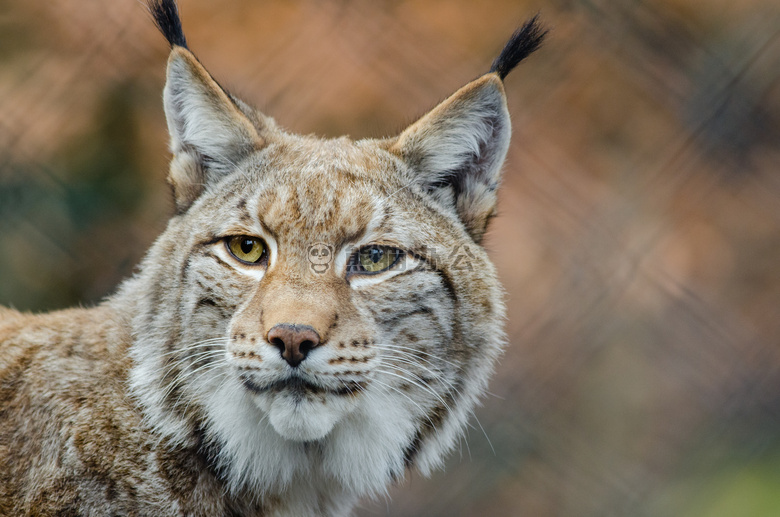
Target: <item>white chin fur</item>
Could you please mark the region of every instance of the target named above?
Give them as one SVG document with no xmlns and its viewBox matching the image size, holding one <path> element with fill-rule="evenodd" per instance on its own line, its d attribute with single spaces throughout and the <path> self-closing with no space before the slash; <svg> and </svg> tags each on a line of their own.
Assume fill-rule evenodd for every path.
<svg viewBox="0 0 780 517">
<path fill-rule="evenodd" d="M 327 436 L 339 420 L 352 409 L 349 402 L 333 396 L 317 397 L 309 398 L 283 392 L 275 394 L 270 400 L 261 400 L 266 397 L 260 397 L 255 401 L 259 407 L 268 414 L 269 420 L 275 431 L 284 439 L 293 441 L 306 442 L 319 440 Z"/>
</svg>

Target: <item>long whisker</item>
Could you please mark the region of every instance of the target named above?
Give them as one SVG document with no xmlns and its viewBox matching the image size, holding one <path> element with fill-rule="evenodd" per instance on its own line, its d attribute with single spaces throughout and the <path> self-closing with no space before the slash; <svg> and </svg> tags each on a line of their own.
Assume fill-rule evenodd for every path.
<svg viewBox="0 0 780 517">
<path fill-rule="evenodd" d="M 445 372 L 441 370 L 438 366 L 431 363 L 430 361 L 422 360 L 413 354 L 402 350 L 391 350 L 387 357 L 391 359 L 402 361 L 408 364 L 420 367 L 435 376 L 442 376 Z"/>
<path fill-rule="evenodd" d="M 439 362 L 447 364 L 458 370 L 459 370 L 463 367 L 438 355 L 435 355 L 421 349 L 413 349 L 413 348 L 395 343 L 374 343 L 375 348 L 383 349 L 404 351 L 416 357 L 417 357 L 417 354 L 422 354 L 432 358 Z M 433 364 L 431 360 L 425 360 L 432 364 Z"/>
<path fill-rule="evenodd" d="M 198 371 L 211 365 L 222 364 L 225 359 L 217 361 L 210 361 L 194 370 L 169 369 L 160 381 L 161 383 L 165 381 L 172 372 L 173 376 L 164 393 L 164 397 L 168 397 L 172 391 L 178 387 L 181 387 L 184 381 Z M 216 351 L 214 350 L 197 354 L 205 356 L 204 358 L 209 359 L 213 357 L 218 357 L 223 355 L 224 351 Z"/>
<path fill-rule="evenodd" d="M 165 356 L 177 354 L 193 350 L 199 348 L 211 346 L 216 344 L 227 343 L 227 338 L 223 337 L 219 337 L 217 338 L 212 338 L 206 339 L 199 341 L 183 346 L 181 346 L 173 350 L 160 354 L 159 353 L 159 357 L 165 357 Z"/>
<path fill-rule="evenodd" d="M 433 377 L 444 384 L 453 392 L 460 395 L 460 391 L 447 379 L 442 377 L 424 366 L 420 364 L 414 364 L 418 367 L 428 372 Z M 408 351 L 408 347 L 404 347 L 397 345 L 393 346 L 393 345 L 388 346 L 381 344 L 376 348 L 385 348 L 396 353 L 401 353 L 415 358 L 416 359 L 422 359 Z M 485 438 L 494 454 L 495 454 L 495 449 L 487 433 L 478 418 L 475 412 L 472 410 L 470 412 Z M 430 388 L 428 383 L 417 375 L 413 374 L 419 380 L 424 383 Z M 469 445 L 467 440 L 466 443 L 469 455 L 471 454 Z M 402 359 L 399 357 L 395 357 L 395 359 L 404 362 L 408 361 Z M 419 352 L 429 355 L 432 355 L 420 350 Z M 396 371 L 402 371 L 404 370 L 398 369 Z M 403 372 L 407 374 L 412 372 Z M 428 390 L 432 393 L 434 391 Z M 446 404 L 443 400 L 442 403 Z M 416 353 L 419 350 L 415 350 Z"/>
<path fill-rule="evenodd" d="M 162 365 L 152 372 L 152 373 L 156 375 L 164 371 L 164 373 L 159 382 L 164 383 L 172 373 L 178 376 L 181 372 L 179 366 L 188 363 L 195 363 L 204 360 L 208 360 L 214 357 L 218 357 L 224 354 L 224 350 L 207 350 L 180 359 L 172 363 Z"/>
<path fill-rule="evenodd" d="M 230 379 L 227 369 L 218 369 L 216 377 L 223 377 L 216 389 L 210 390 L 207 392 L 207 396 L 218 392 Z M 210 373 L 218 367 L 228 363 L 225 361 L 218 361 L 214 364 L 214 368 L 207 369 L 197 374 L 196 379 L 208 373 Z M 190 406 L 195 399 L 191 398 L 185 406 L 183 412 L 186 414 Z M 199 386 L 195 385 L 198 394 L 202 394 Z M 194 384 L 194 378 L 191 384 Z"/>
<path fill-rule="evenodd" d="M 384 348 L 388 350 L 418 359 L 423 360 L 411 352 L 409 348 L 398 345 L 390 345 L 380 344 L 377 348 Z M 415 365 L 431 374 L 432 377 L 443 383 L 453 391 L 460 395 L 459 390 L 447 379 L 446 379 L 420 364 Z M 470 412 L 482 433 L 485 437 L 495 456 L 495 449 L 486 431 L 474 411 Z M 395 359 L 408 364 L 408 359 L 402 359 L 396 356 Z M 413 350 L 416 352 L 420 352 L 429 356 L 436 357 L 421 350 Z M 467 440 L 465 441 L 470 456 L 470 448 Z M 421 382 L 425 382 L 425 380 L 416 375 Z M 430 361 L 425 360 L 430 365 Z M 446 360 L 450 364 L 454 364 Z"/>
<path fill-rule="evenodd" d="M 487 433 L 476 415 L 476 414 L 473 410 L 470 412 L 474 417 L 474 418 L 486 439 L 492 451 L 494 456 L 496 455 L 496 452 L 490 439 Z"/>
<path fill-rule="evenodd" d="M 452 410 L 449 406 L 432 388 L 425 380 L 416 375 L 414 376 L 427 387 L 427 391 L 437 397 L 449 412 L 452 412 Z M 462 442 L 465 443 L 467 451 L 469 458 L 471 458 L 471 452 L 468 440 Z M 454 387 L 451 383 L 448 383 L 451 388 L 450 391 L 460 395 L 459 390 Z M 488 442 L 492 449 L 492 444 L 486 434 L 485 435 L 488 440 Z M 435 430 L 435 428 L 429 417 L 429 421 Z M 482 427 L 477 418 L 477 422 L 481 429 Z M 402 370 L 396 370 L 399 371 L 404 371 Z M 473 414 L 473 410 L 471 413 Z M 484 434 L 484 428 L 483 431 Z"/>
<path fill-rule="evenodd" d="M 399 389 L 378 379 L 373 379 L 373 382 L 377 383 L 381 387 L 383 387 L 394 391 L 402 396 L 417 407 L 420 411 L 421 416 L 424 416 L 433 430 L 438 432 L 435 423 L 431 419 L 426 410 L 418 403 L 411 398 L 408 394 L 404 393 Z"/>
<path fill-rule="evenodd" d="M 195 376 L 193 380 L 207 373 L 209 373 L 218 368 L 227 364 L 227 361 L 222 360 L 208 363 L 191 371 L 187 372 L 187 374 L 183 376 L 177 376 L 174 382 L 180 386 L 190 377 Z M 179 402 L 184 394 L 184 392 L 182 392 L 174 403 L 174 405 L 178 405 Z M 220 373 L 225 374 L 224 369 Z M 190 406 L 188 402 L 187 407 Z"/>
<path fill-rule="evenodd" d="M 421 369 L 425 373 L 433 380 L 442 384 L 451 391 L 455 392 L 459 394 L 459 390 L 457 388 L 450 380 L 445 377 L 444 372 L 436 371 L 410 359 L 396 356 L 391 358 L 401 363 Z M 415 374 L 414 375 L 421 380 L 424 380 L 422 376 Z M 401 371 L 400 367 L 398 371 Z M 406 373 L 412 373 L 411 371 Z"/>
<path fill-rule="evenodd" d="M 445 377 L 445 372 L 441 371 L 438 367 L 429 361 L 403 349 L 397 348 L 394 349 L 389 347 L 386 349 L 393 353 L 388 357 L 409 365 L 415 366 L 421 369 L 435 379 L 443 383 L 452 391 L 460 395 L 460 391 L 450 380 Z M 419 361 L 426 361 L 424 362 L 432 367 L 430 369 Z M 385 345 L 381 345 L 377 348 L 381 348 Z"/>
<path fill-rule="evenodd" d="M 224 349 L 206 349 L 194 354 L 190 354 L 180 358 L 172 362 L 168 362 L 162 365 L 151 373 L 158 373 L 165 370 L 172 370 L 177 366 L 189 362 L 193 363 L 198 362 L 199 358 L 206 356 L 207 357 L 211 355 L 220 355 L 225 354 Z"/>
<path fill-rule="evenodd" d="M 418 382 L 408 377 L 389 371 L 379 368 L 374 371 L 397 377 L 418 387 L 436 397 L 445 407 L 448 411 L 452 412 L 452 410 L 444 399 L 437 393 L 423 380 L 418 377 L 416 378 L 421 382 Z M 402 370 L 396 369 L 396 371 L 400 371 L 404 373 L 408 373 Z M 386 365 L 391 367 L 394 365 Z"/>
</svg>

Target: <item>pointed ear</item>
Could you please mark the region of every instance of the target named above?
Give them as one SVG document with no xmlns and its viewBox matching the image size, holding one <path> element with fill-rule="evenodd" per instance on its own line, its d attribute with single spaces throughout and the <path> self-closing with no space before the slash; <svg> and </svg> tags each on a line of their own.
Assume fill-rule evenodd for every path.
<svg viewBox="0 0 780 517">
<path fill-rule="evenodd" d="M 490 218 L 495 214 L 496 192 L 501 177 L 501 168 L 509 146 L 511 128 L 503 85 L 497 73 L 489 73 L 466 85 L 404 131 L 390 149 L 404 159 L 416 175 L 417 182 L 443 204 L 453 209 L 476 243 L 481 241 Z"/>
<path fill-rule="evenodd" d="M 164 91 L 164 105 L 170 137 L 170 148 L 173 155 L 170 167 L 169 181 L 173 188 L 177 207 L 180 212 L 186 210 L 202 192 L 207 185 L 216 181 L 234 169 L 236 165 L 253 151 L 263 146 L 263 140 L 255 126 L 232 99 L 208 73 L 188 49 L 174 45 L 168 61 L 166 85 Z"/>
</svg>

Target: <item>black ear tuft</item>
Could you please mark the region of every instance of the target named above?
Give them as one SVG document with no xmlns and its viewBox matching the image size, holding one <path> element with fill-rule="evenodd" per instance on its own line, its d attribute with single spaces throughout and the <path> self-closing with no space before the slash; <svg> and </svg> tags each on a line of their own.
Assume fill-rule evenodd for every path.
<svg viewBox="0 0 780 517">
<path fill-rule="evenodd" d="M 175 0 L 149 0 L 147 5 L 156 25 L 165 37 L 171 46 L 180 46 L 184 48 L 188 48 L 179 16 L 177 5 Z"/>
<path fill-rule="evenodd" d="M 529 20 L 521 27 L 515 31 L 500 54 L 493 63 L 489 72 L 496 72 L 502 80 L 514 69 L 517 64 L 539 48 L 548 31 L 541 26 L 538 21 L 539 16 L 538 14 Z"/>
</svg>

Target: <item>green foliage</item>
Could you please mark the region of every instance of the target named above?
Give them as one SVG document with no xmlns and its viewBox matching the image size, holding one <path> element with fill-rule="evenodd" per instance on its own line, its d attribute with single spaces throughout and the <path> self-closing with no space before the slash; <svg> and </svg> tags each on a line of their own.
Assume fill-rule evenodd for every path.
<svg viewBox="0 0 780 517">
<path fill-rule="evenodd" d="M 135 97 L 132 84 L 117 85 L 98 105 L 91 130 L 64 145 L 55 158 L 45 163 L 13 163 L 6 166 L 0 181 L 0 303 L 26 310 L 43 310 L 96 301 L 107 293 L 121 277 L 127 274 L 137 258 L 138 250 L 128 249 L 123 226 L 137 208 L 142 197 L 141 180 L 142 150 L 139 143 L 139 133 L 133 118 Z M 12 283 L 5 278 L 12 270 L 17 275 Z"/>
<path fill-rule="evenodd" d="M 707 480 L 688 511 L 682 517 L 774 517 L 780 515 L 780 460 L 774 455 L 746 464 L 738 464 L 717 473 Z"/>
</svg>

